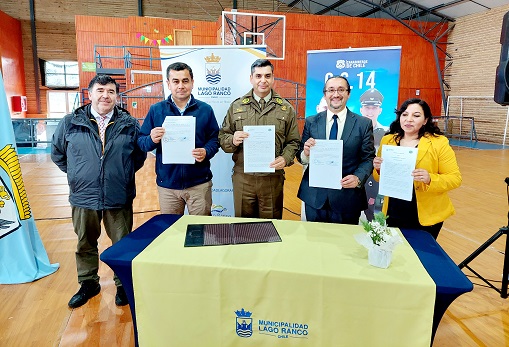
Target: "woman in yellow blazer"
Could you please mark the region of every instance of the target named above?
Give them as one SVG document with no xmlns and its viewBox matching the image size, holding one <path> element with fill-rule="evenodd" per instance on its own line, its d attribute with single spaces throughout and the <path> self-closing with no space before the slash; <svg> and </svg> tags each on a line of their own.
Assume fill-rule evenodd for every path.
<svg viewBox="0 0 509 347">
<path fill-rule="evenodd" d="M 412 174 L 414 182 L 414 188 L 412 202 L 385 196 L 382 211 L 388 216 L 387 223 L 392 227 L 420 229 L 429 232 L 436 240 L 445 219 L 452 215 L 455 211 L 447 192 L 460 186 L 462 179 L 454 152 L 449 144 L 448 140 L 432 121 L 432 115 L 429 105 L 421 99 L 409 99 L 404 102 L 396 112 L 397 118 L 391 125 L 388 134 L 382 138 L 377 156 L 374 160 L 374 178 L 379 181 L 380 169 L 382 161 L 381 150 L 386 145 L 411 147 L 418 148 L 417 162 Z"/>
</svg>

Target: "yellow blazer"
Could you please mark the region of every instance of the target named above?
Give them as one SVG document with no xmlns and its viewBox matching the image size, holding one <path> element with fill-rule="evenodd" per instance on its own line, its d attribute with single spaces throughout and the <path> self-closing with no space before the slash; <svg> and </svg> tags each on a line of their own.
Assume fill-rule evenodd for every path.
<svg viewBox="0 0 509 347">
<path fill-rule="evenodd" d="M 427 226 L 442 222 L 447 218 L 455 213 L 454 207 L 447 193 L 450 190 L 457 188 L 461 185 L 462 179 L 456 159 L 455 154 L 451 147 L 447 138 L 441 135 L 437 136 L 426 134 L 419 140 L 416 168 L 424 169 L 429 172 L 431 180 L 429 184 L 414 181 L 414 185 L 416 197 L 419 222 L 422 226 Z M 382 138 L 378 151 L 377 156 L 381 156 L 381 150 L 384 145 L 396 145 L 394 134 L 388 134 Z M 384 199 L 382 210 L 385 214 L 387 213 L 389 200 L 387 196 Z M 378 181 L 380 176 L 375 169 L 373 172 L 374 178 Z"/>
</svg>

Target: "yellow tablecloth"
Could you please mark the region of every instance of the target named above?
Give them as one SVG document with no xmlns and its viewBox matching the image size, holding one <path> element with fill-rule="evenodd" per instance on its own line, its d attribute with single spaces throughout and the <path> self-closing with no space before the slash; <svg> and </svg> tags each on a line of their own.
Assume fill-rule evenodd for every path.
<svg viewBox="0 0 509 347">
<path fill-rule="evenodd" d="M 354 240 L 353 235 L 363 230 L 358 226 L 289 221 L 273 221 L 283 241 L 274 243 L 195 247 L 183 247 L 187 224 L 223 223 L 251 221 L 247 219 L 218 217 L 183 216 L 134 259 L 132 264 L 139 346 L 211 347 L 216 346 L 361 346 L 365 347 L 382 346 L 430 346 L 435 292 L 434 283 L 407 242 L 395 249 L 391 266 L 387 269 L 374 268 L 368 264 L 367 251 Z"/>
</svg>

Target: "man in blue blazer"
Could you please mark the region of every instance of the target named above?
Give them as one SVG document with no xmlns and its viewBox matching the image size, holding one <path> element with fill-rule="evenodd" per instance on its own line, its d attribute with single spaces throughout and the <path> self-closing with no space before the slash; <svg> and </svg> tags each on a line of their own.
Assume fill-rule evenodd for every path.
<svg viewBox="0 0 509 347">
<path fill-rule="evenodd" d="M 350 96 L 350 85 L 347 79 L 341 76 L 333 76 L 327 80 L 323 92 L 328 106 L 327 110 L 319 113 L 306 119 L 299 151 L 296 156 L 302 164 L 309 164 L 310 148 L 315 145 L 315 139 L 323 139 L 332 140 L 339 139 L 343 140 L 343 155 L 341 189 L 318 188 L 309 186 L 309 166 L 305 171 L 299 189 L 298 196 L 305 204 L 306 217 L 308 221 L 350 224 L 358 224 L 361 212 L 367 208 L 366 194 L 364 187 L 365 182 L 372 172 L 375 153 L 372 122 L 368 118 L 362 117 L 348 110 L 346 104 Z"/>
</svg>

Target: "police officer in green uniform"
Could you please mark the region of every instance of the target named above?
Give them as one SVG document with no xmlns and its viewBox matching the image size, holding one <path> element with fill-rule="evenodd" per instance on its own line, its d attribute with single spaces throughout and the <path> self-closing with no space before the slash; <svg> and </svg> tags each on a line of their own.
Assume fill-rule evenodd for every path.
<svg viewBox="0 0 509 347">
<path fill-rule="evenodd" d="M 300 143 L 300 136 L 297 124 L 295 110 L 289 102 L 280 96 L 272 89 L 274 82 L 273 64 L 268 60 L 264 59 L 258 59 L 252 64 L 251 69 L 250 81 L 253 87 L 247 94 L 237 99 L 230 105 L 219 133 L 219 139 L 221 147 L 226 153 L 233 153 L 234 164 L 232 177 L 234 200 L 235 216 L 274 219 L 281 219 L 283 208 L 284 167 L 292 165 Z M 275 160 L 270 163 L 270 167 L 275 169 L 275 173 L 244 173 L 244 160 L 243 141 L 250 135 L 242 129 L 247 125 L 275 125 L 275 146 L 274 150 Z"/>
<path fill-rule="evenodd" d="M 373 132 L 375 148 L 378 149 L 381 138 L 384 136 L 388 128 L 378 122 L 378 118 L 382 111 L 383 95 L 375 88 L 370 88 L 363 93 L 360 98 L 360 103 L 361 105 L 360 112 L 362 116 L 371 119 L 373 124 Z M 378 194 L 379 183 L 370 175 L 365 184 L 365 187 L 368 204 L 368 209 L 365 210 L 364 213 L 370 222 L 373 218 L 374 214 L 381 211 L 383 200 L 383 196 Z"/>
</svg>

